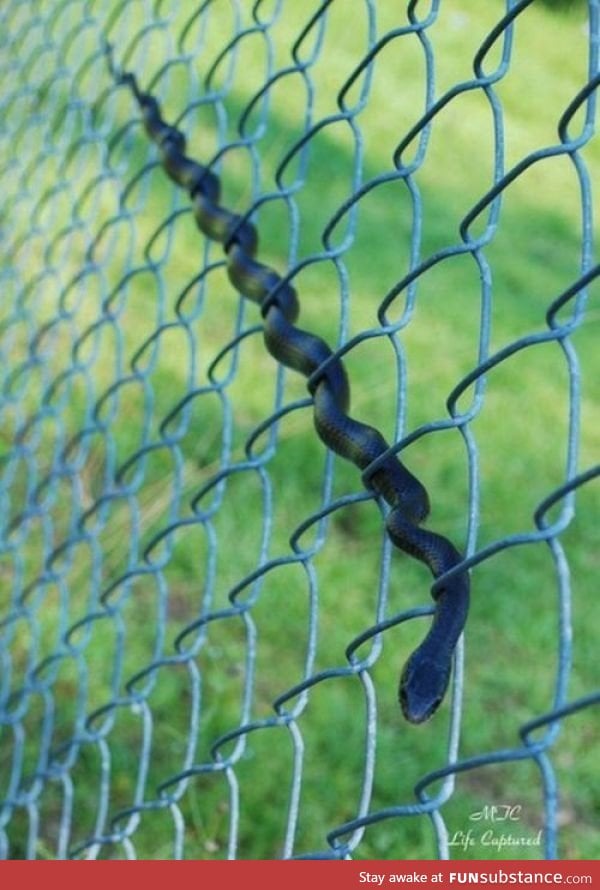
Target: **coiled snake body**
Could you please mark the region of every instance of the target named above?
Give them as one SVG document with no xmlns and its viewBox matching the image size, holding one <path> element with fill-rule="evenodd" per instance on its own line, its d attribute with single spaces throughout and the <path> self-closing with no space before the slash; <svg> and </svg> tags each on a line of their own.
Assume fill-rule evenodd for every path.
<svg viewBox="0 0 600 890">
<path fill-rule="evenodd" d="M 382 459 L 376 470 L 368 478 L 368 486 L 389 504 L 386 529 L 395 547 L 426 564 L 436 580 L 463 560 L 451 541 L 420 526 L 429 512 L 429 499 L 424 487 L 390 450 L 384 438 L 375 428 L 349 417 L 350 392 L 346 371 L 341 361 L 321 338 L 295 326 L 299 308 L 295 289 L 275 271 L 255 259 L 258 238 L 255 227 L 246 219 L 219 206 L 220 182 L 214 173 L 185 155 L 186 141 L 183 132 L 163 121 L 157 99 L 139 89 L 134 74 L 116 71 L 107 47 L 110 68 L 118 82 L 128 85 L 137 100 L 147 134 L 157 144 L 162 165 L 172 180 L 190 194 L 197 225 L 206 236 L 223 244 L 227 257 L 228 276 L 240 294 L 260 304 L 264 319 L 264 338 L 267 349 L 281 363 L 309 378 L 309 389 L 313 398 L 315 427 L 322 441 L 336 453 L 351 461 L 364 472 L 378 459 Z M 434 592 L 436 607 L 431 626 L 423 641 L 409 658 L 402 672 L 399 687 L 399 699 L 404 715 L 410 722 L 421 723 L 432 715 L 444 697 L 450 677 L 453 653 L 466 621 L 469 603 L 469 579 L 467 571 L 456 573 Z"/>
</svg>

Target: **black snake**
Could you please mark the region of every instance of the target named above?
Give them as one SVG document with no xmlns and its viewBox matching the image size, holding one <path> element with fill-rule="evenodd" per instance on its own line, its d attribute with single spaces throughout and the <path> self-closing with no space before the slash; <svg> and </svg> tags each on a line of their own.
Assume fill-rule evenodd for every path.
<svg viewBox="0 0 600 890">
<path fill-rule="evenodd" d="M 220 180 L 209 169 L 186 156 L 186 138 L 181 131 L 163 120 L 159 104 L 153 96 L 140 91 L 134 74 L 115 70 L 110 48 L 106 47 L 110 68 L 117 82 L 128 86 L 137 100 L 146 132 L 157 145 L 162 165 L 171 179 L 190 194 L 197 226 L 209 238 L 222 243 L 227 257 L 227 270 L 231 282 L 242 295 L 260 304 L 264 320 L 264 338 L 267 349 L 280 363 L 309 377 L 309 389 L 313 398 L 315 427 L 320 437 L 327 446 L 366 472 L 376 460 L 383 458 L 369 478 L 368 486 L 391 506 L 386 521 L 387 531 L 395 547 L 426 564 L 436 580 L 462 562 L 462 556 L 449 540 L 420 526 L 429 511 L 429 499 L 425 488 L 389 449 L 389 445 L 376 429 L 349 416 L 349 385 L 344 365 L 322 339 L 295 326 L 299 310 L 296 290 L 274 270 L 256 260 L 258 237 L 254 225 L 247 219 L 219 206 Z M 404 715 L 410 722 L 419 723 L 429 719 L 441 702 L 448 686 L 455 647 L 464 627 L 469 607 L 469 577 L 466 571 L 454 573 L 443 585 L 435 587 L 435 613 L 428 633 L 404 666 L 399 685 L 399 699 Z"/>
</svg>

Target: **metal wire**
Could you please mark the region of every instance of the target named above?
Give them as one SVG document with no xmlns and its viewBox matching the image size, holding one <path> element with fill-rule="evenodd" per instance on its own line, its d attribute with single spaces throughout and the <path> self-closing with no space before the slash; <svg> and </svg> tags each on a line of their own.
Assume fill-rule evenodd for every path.
<svg viewBox="0 0 600 890">
<path fill-rule="evenodd" d="M 596 465 L 590 465 L 593 314 L 587 305 L 600 273 L 594 246 L 594 179 L 600 165 L 595 134 L 600 5 L 590 0 L 578 30 L 588 58 L 552 105 L 553 136 L 545 142 L 514 138 L 511 78 L 535 94 L 534 74 L 521 61 L 553 16 L 531 0 L 473 14 L 464 4 L 409 2 L 405 13 L 371 0 L 357 4 L 355 27 L 346 29 L 341 3 L 209 2 L 174 12 L 161 2 L 65 0 L 33 18 L 27 3 L 12 0 L 3 8 L 2 185 L 2 415 L 0 689 L 0 851 L 3 858 L 200 858 L 223 857 L 394 858 L 508 855 L 500 846 L 458 846 L 475 814 L 514 799 L 528 816 L 509 834 L 490 823 L 513 857 L 590 856 L 586 831 L 585 738 L 597 728 L 599 693 L 591 688 L 586 636 L 594 606 L 585 598 Z M 222 253 L 195 231 L 186 199 L 168 182 L 134 108 L 106 65 L 105 43 L 161 103 L 229 193 L 227 204 L 256 225 L 287 281 L 302 281 L 302 309 L 344 359 L 365 407 L 387 421 L 394 449 L 421 463 L 437 502 L 446 498 L 448 536 L 464 535 L 476 606 L 466 635 L 476 657 L 456 657 L 451 705 L 424 728 L 406 727 L 398 717 L 393 682 L 412 633 L 432 611 L 424 586 L 392 552 L 376 514 L 387 507 L 318 442 L 310 423 L 310 402 L 298 381 L 263 353 L 260 316 L 227 282 Z M 528 249 L 505 261 L 517 207 L 538 233 L 533 294 L 518 294 Z M 534 429 L 535 407 L 546 372 L 557 384 L 551 413 L 557 430 Z M 523 465 L 534 499 L 524 522 L 511 481 L 510 464 Z M 400 97 L 402 65 L 420 70 L 421 96 Z M 486 675 L 482 625 L 496 627 L 497 660 Z M 588 721 L 571 753 L 562 746 L 575 715 Z M 579 231 L 560 229 L 562 205 L 578 207 Z M 487 424 L 511 430 L 511 442 L 490 443 Z M 525 371 L 539 356 L 552 356 L 540 378 Z M 417 378 L 434 352 L 435 381 Z M 523 627 L 525 614 L 537 615 L 544 634 Z M 511 426 L 511 380 L 522 398 Z M 583 764 L 569 785 L 563 772 L 576 758 Z M 494 386 L 506 368 L 505 407 Z M 545 200 L 549 169 L 561 186 Z M 467 108 L 489 131 L 469 130 Z M 561 457 L 543 463 L 548 437 Z M 508 661 L 524 655 L 531 659 L 515 674 Z M 478 158 L 468 178 L 454 169 Z M 532 437 L 514 442 L 515 432 L 530 427 Z M 539 679 L 519 687 L 525 668 Z M 469 58 L 446 61 L 469 44 Z M 546 229 L 537 200 L 555 223 Z M 487 487 L 500 462 L 494 497 Z M 383 168 L 379 140 L 390 146 Z M 567 257 L 558 272 L 552 254 Z"/>
</svg>

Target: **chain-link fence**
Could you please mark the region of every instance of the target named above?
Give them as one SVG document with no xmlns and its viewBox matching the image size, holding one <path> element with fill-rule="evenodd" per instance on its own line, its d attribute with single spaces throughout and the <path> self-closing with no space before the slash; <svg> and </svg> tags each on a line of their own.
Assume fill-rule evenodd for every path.
<svg viewBox="0 0 600 890">
<path fill-rule="evenodd" d="M 465 0 L 326 2 L 223 0 L 176 4 L 145 0 L 60 0 L 42 7 L 11 0 L 2 9 L 2 196 L 1 410 L 0 847 L 4 858 L 509 858 L 596 857 L 600 791 L 594 744 L 600 728 L 596 646 L 598 543 L 597 264 L 594 214 L 600 147 L 595 131 L 600 5 Z M 261 260 L 297 291 L 301 324 L 343 358 L 352 392 L 352 415 L 376 428 L 429 492 L 433 514 L 426 525 L 461 547 L 471 578 L 471 608 L 464 641 L 456 651 L 451 693 L 432 719 L 416 727 L 403 720 L 396 696 L 400 669 L 430 623 L 434 608 L 429 570 L 392 546 L 383 522 L 389 508 L 369 483 L 382 460 L 363 471 L 327 450 L 313 427 L 312 399 L 305 377 L 278 364 L 264 347 L 262 312 L 230 283 L 224 246 L 197 230 L 189 196 L 170 179 L 119 71 L 129 71 L 187 139 L 187 154 L 219 178 L 222 205 L 257 227 Z"/>
</svg>

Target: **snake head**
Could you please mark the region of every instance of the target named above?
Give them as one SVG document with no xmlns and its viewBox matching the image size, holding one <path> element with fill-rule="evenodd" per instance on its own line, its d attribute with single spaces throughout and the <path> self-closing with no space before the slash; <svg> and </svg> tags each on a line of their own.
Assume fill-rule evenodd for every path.
<svg viewBox="0 0 600 890">
<path fill-rule="evenodd" d="M 421 723 L 429 719 L 438 708 L 444 697 L 449 683 L 451 668 L 451 659 L 433 658 L 417 649 L 409 658 L 402 672 L 399 688 L 399 700 L 405 718 L 410 722 L 416 724 Z"/>
</svg>

